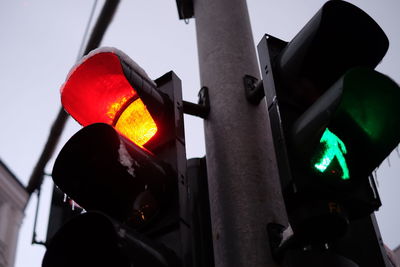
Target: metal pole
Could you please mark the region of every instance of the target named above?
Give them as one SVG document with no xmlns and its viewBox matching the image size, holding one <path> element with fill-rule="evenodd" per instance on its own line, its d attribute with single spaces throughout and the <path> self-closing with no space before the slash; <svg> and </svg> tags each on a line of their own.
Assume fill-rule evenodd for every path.
<svg viewBox="0 0 400 267">
<path fill-rule="evenodd" d="M 280 188 L 270 127 L 265 100 L 257 106 L 253 106 L 246 101 L 242 77 L 246 74 L 259 77 L 259 72 L 246 2 L 245 0 L 196 0 L 194 4 L 200 70 L 201 86 L 209 87 L 210 112 L 205 124 L 206 154 L 209 182 L 210 203 L 215 261 L 216 267 L 231 266 L 241 267 L 276 266 L 272 259 L 268 242 L 266 227 L 270 221 L 286 225 L 287 220 Z"/>
</svg>

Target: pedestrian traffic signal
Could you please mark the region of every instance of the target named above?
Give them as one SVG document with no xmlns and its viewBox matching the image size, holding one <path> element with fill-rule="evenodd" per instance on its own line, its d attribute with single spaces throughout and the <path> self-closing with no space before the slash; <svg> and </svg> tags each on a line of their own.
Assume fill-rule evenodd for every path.
<svg viewBox="0 0 400 267">
<path fill-rule="evenodd" d="M 265 36 L 258 46 L 263 78 L 263 86 L 268 106 L 281 183 L 290 221 L 295 233 L 309 243 L 323 243 L 345 232 L 347 221 L 367 216 L 381 205 L 374 181 L 371 174 L 400 142 L 400 119 L 397 115 L 400 111 L 400 87 L 388 77 L 374 70 L 388 50 L 388 40 L 384 32 L 374 20 L 362 10 L 347 2 L 333 0 L 326 2 L 323 6 L 295 37 L 288 43 L 271 36 Z M 254 86 L 254 90 L 262 87 Z"/>
<path fill-rule="evenodd" d="M 122 52 L 113 48 L 102 48 L 92 52 L 73 68 L 61 90 L 61 97 L 64 108 L 84 127 L 67 142 L 59 154 L 54 164 L 52 176 L 55 183 L 59 188 L 90 214 L 94 210 L 101 215 L 88 215 L 83 219 L 76 218 L 60 230 L 51 241 L 42 266 L 62 266 L 55 259 L 64 257 L 68 251 L 62 248 L 81 241 L 85 246 L 76 246 L 83 250 L 92 245 L 104 253 L 109 247 L 111 255 L 97 255 L 111 260 L 118 254 L 128 255 L 122 248 L 126 247 L 137 250 L 134 259 L 128 257 L 128 262 L 140 266 L 188 266 L 190 259 L 191 238 L 188 186 L 186 180 L 186 164 L 181 85 L 178 77 L 171 71 L 154 81 L 150 79 L 142 69 Z M 72 235 L 73 229 L 81 227 L 92 233 L 89 238 Z M 103 246 L 99 239 L 92 236 L 103 235 L 103 227 L 106 234 L 105 239 L 112 239 L 109 244 Z M 87 253 L 80 251 L 77 255 L 90 255 L 86 263 L 91 262 L 90 257 L 97 256 L 88 248 Z M 78 258 L 72 261 L 74 266 L 84 266 Z M 105 223 L 91 227 L 90 224 L 96 224 L 96 219 Z M 114 266 L 129 266 L 125 262 Z M 128 234 L 121 237 L 121 231 Z M 154 262 L 148 258 L 157 257 Z M 104 262 L 100 260 L 92 262 Z"/>
<path fill-rule="evenodd" d="M 311 159 L 309 163 L 312 172 L 322 179 L 331 179 L 338 183 L 343 182 L 349 182 L 364 179 L 384 160 L 400 141 L 400 119 L 394 114 L 399 114 L 400 106 L 397 102 L 400 98 L 400 88 L 396 83 L 386 76 L 368 68 L 353 68 L 345 74 L 300 117 L 293 126 L 293 133 L 292 140 L 294 149 L 299 155 L 298 159 L 307 157 Z M 319 143 L 312 148 L 313 143 Z M 314 176 L 310 172 L 310 177 Z"/>
</svg>

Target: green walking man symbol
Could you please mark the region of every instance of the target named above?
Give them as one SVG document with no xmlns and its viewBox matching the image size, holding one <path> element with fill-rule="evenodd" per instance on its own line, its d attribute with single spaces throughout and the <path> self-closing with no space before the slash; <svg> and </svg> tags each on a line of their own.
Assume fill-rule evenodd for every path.
<svg viewBox="0 0 400 267">
<path fill-rule="evenodd" d="M 321 157 L 314 166 L 318 170 L 321 172 L 325 172 L 325 171 L 329 166 L 334 158 L 336 158 L 342 170 L 341 179 L 346 180 L 350 178 L 349 174 L 349 170 L 344 156 L 347 152 L 345 144 L 333 133 L 327 128 L 321 138 L 320 143 L 323 144 L 325 149 L 322 154 Z"/>
</svg>

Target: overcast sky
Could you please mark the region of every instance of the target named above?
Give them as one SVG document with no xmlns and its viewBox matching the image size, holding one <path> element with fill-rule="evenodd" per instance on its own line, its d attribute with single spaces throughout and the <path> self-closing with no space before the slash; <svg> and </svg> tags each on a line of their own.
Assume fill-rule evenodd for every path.
<svg viewBox="0 0 400 267">
<path fill-rule="evenodd" d="M 24 0 L 0 0 L 0 125 L 0 158 L 10 168 L 23 184 L 27 184 L 29 177 L 46 141 L 51 126 L 60 106 L 59 88 L 76 60 L 86 24 L 94 2 L 93 0 Z M 172 70 L 182 79 L 184 100 L 197 102 L 197 94 L 200 87 L 194 19 L 187 25 L 178 19 L 175 0 L 146 1 L 122 0 L 116 16 L 107 33 L 102 45 L 117 47 L 127 54 L 146 70 L 150 77 L 154 79 Z M 249 10 L 256 45 L 265 32 L 287 41 L 292 38 L 322 5 L 325 1 L 311 0 L 248 0 Z M 392 249 L 400 244 L 400 220 L 396 203 L 400 203 L 399 184 L 400 162 L 398 154 L 394 151 L 390 157 L 390 169 L 388 160 L 384 162 L 378 172 L 379 189 L 383 206 L 377 214 L 384 240 Z M 390 41 L 390 49 L 377 69 L 400 83 L 400 21 L 399 17 L 400 5 L 399 0 L 357 0 L 352 2 L 372 16 L 385 31 Z M 20 235 L 16 267 L 39 266 L 45 249 L 41 245 L 30 246 L 33 226 L 34 207 L 37 197 L 33 197 L 28 206 Z M 205 154 L 202 121 L 197 118 L 185 117 L 187 157 L 199 157 Z M 43 190 L 38 228 L 38 240 L 45 240 L 51 183 L 50 178 L 46 178 Z M 80 128 L 71 118 L 63 135 L 61 145 Z M 98 1 L 96 16 L 103 5 L 104 1 Z M 51 173 L 52 161 L 46 171 Z"/>
</svg>

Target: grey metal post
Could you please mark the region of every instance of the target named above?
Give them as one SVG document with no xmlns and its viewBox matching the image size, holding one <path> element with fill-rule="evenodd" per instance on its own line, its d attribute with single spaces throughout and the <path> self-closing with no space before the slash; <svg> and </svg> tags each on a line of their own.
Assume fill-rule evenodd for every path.
<svg viewBox="0 0 400 267">
<path fill-rule="evenodd" d="M 274 151 L 266 105 L 264 100 L 257 106 L 253 106 L 246 101 L 242 79 L 245 73 L 259 78 L 259 72 L 246 1 L 242 0 L 196 0 L 194 5 L 200 69 L 201 85 L 209 88 L 211 110 L 208 119 L 204 122 L 205 132 L 211 215 L 215 261 L 217 267 L 230 266 L 241 267 L 276 266 L 271 257 L 267 236 L 266 227 L 269 222 L 286 223 L 286 215 L 280 189 Z"/>
</svg>

